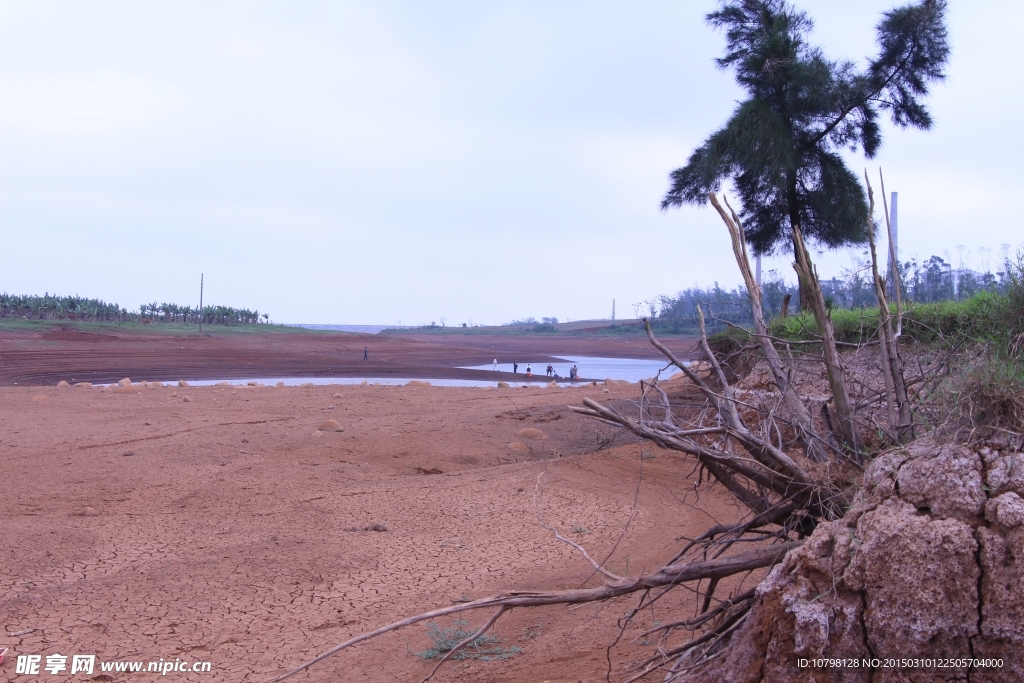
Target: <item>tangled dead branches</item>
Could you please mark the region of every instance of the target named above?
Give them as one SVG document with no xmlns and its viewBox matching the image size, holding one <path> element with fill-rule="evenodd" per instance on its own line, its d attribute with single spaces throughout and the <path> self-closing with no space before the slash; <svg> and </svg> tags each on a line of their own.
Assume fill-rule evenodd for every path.
<svg viewBox="0 0 1024 683">
<path fill-rule="evenodd" d="M 868 381 L 850 375 L 831 333 L 831 324 L 813 265 L 797 234 L 797 272 L 809 285 L 813 313 L 822 334 L 815 343 L 819 354 L 806 347 L 797 353 L 785 342 L 769 335 L 761 311 L 761 291 L 754 280 L 738 215 L 711 194 L 710 199 L 727 227 L 737 264 L 746 283 L 754 319 L 751 344 L 768 368 L 773 386 L 753 399 L 733 385 L 736 376 L 725 369 L 708 343 L 700 310 L 702 349 L 708 365 L 702 372 L 677 358 L 646 327 L 649 340 L 688 379 L 687 390 L 698 403 L 682 407 L 657 380 L 642 384 L 642 395 L 628 411 L 587 399 L 573 411 L 694 458 L 702 474 L 724 486 L 745 512 L 737 521 L 713 526 L 681 546 L 658 571 L 632 576 L 618 576 L 579 545 L 543 522 L 540 503 L 536 503 L 538 523 L 580 553 L 603 581 L 598 586 L 556 591 L 512 591 L 411 616 L 347 640 L 274 680 L 281 681 L 340 651 L 383 634 L 443 616 L 483 609 L 493 611 L 483 626 L 451 650 L 424 680 L 429 680 L 448 657 L 483 635 L 512 609 L 549 605 L 595 603 L 637 594 L 640 599 L 619 624 L 623 631 L 634 617 L 683 584 L 697 584 L 698 608 L 696 616 L 660 624 L 640 635 L 658 638 L 653 654 L 632 664 L 625 674 L 630 682 L 658 673 L 668 681 L 681 679 L 688 671 L 722 655 L 731 636 L 747 618 L 755 595 L 740 579 L 770 568 L 812 533 L 818 524 L 841 517 L 852 498 L 854 482 L 868 452 L 863 432 L 878 431 L 887 446 L 900 443 L 913 433 L 908 387 L 920 382 L 919 396 L 932 379 L 923 369 L 919 377 L 906 381 L 898 348 L 899 318 L 892 322 L 876 260 L 874 278 L 881 311 L 879 338 L 846 353 L 847 358 L 879 348 L 872 366 L 884 376 Z M 800 392 L 800 366 L 814 363 L 828 380 L 829 397 L 824 400 Z"/>
</svg>

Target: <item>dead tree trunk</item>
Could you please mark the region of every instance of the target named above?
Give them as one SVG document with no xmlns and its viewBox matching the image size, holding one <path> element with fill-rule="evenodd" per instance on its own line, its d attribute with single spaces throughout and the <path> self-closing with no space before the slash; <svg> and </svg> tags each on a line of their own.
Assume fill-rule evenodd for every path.
<svg viewBox="0 0 1024 683">
<path fill-rule="evenodd" d="M 770 338 L 764 318 L 762 304 L 762 292 L 751 271 L 742 226 L 737 215 L 729 206 L 729 213 L 722 207 L 714 193 L 709 193 L 709 200 L 721 217 L 729 233 L 735 259 L 747 288 L 754 324 L 754 336 L 765 357 L 766 361 L 795 424 L 798 429 L 800 438 L 808 455 L 812 460 L 820 462 L 826 459 L 813 423 L 810 413 L 792 385 L 788 369 L 784 366 L 781 357 Z"/>
<path fill-rule="evenodd" d="M 879 339 L 881 355 L 880 361 L 887 398 L 887 411 L 891 430 L 899 442 L 905 444 L 914 439 L 913 418 L 906 386 L 903 364 L 898 351 L 898 338 L 894 332 L 891 315 L 885 289 L 885 284 L 879 273 L 873 230 L 870 219 L 874 209 L 873 191 L 865 171 L 865 181 L 868 189 L 869 205 L 869 220 L 868 231 L 874 283 L 876 295 L 879 305 Z M 899 285 L 897 281 L 894 289 L 898 292 Z"/>
</svg>

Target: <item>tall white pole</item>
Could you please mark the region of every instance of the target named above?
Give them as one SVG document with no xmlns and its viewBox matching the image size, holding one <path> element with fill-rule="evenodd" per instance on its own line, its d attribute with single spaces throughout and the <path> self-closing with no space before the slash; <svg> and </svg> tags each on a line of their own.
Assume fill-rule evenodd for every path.
<svg viewBox="0 0 1024 683">
<path fill-rule="evenodd" d="M 890 210 L 891 242 L 889 254 L 889 280 L 893 289 L 891 290 L 894 296 L 898 280 L 898 210 L 897 212 L 898 192 L 893 191 L 891 195 Z"/>
</svg>

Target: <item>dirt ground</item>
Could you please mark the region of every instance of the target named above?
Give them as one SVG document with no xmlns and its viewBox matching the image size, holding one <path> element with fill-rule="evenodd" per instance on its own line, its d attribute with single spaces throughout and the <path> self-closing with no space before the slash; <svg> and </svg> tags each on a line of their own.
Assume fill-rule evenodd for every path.
<svg viewBox="0 0 1024 683">
<path fill-rule="evenodd" d="M 181 379 L 217 379 L 287 377 L 376 377 L 470 379 L 493 381 L 523 380 L 525 376 L 459 368 L 490 364 L 495 357 L 505 366 L 513 361 L 538 364 L 552 362 L 556 354 L 628 358 L 658 358 L 657 353 L 645 340 L 635 338 L 612 338 L 593 335 L 366 335 L 295 330 L 262 332 L 248 329 L 227 329 L 215 326 L 201 335 L 196 330 L 156 325 L 152 327 L 41 323 L 24 328 L 0 326 L 0 386 L 54 386 L 58 381 L 108 383 L 125 378 L 163 382 Z M 693 346 L 693 339 L 669 338 L 665 343 L 684 358 Z M 369 361 L 363 361 L 363 350 L 368 349 Z"/>
<path fill-rule="evenodd" d="M 697 510 L 693 462 L 616 433 L 567 409 L 585 398 L 626 401 L 639 391 L 634 386 L 502 389 L 380 386 L 143 388 L 0 387 L 0 460 L 4 493 L 0 498 L 0 647 L 10 647 L 0 679 L 26 682 L 37 677 L 15 675 L 15 658 L 25 654 L 96 654 L 98 661 L 210 661 L 210 674 L 168 673 L 168 680 L 268 681 L 340 641 L 405 616 L 512 588 L 553 589 L 595 584 L 589 564 L 537 523 L 534 491 L 542 474 L 544 519 L 600 557 L 607 555 L 636 509 L 609 566 L 630 575 L 656 566 L 671 556 L 677 540 L 737 514 L 720 490 L 701 488 Z M 498 646 L 523 650 L 505 661 L 467 660 L 444 666 L 434 681 L 604 681 L 607 647 L 617 636 L 616 621 L 636 598 L 595 606 L 514 610 L 497 625 Z M 434 664 L 416 655 L 432 645 L 422 623 L 337 655 L 292 679 L 310 681 L 419 681 Z M 628 642 L 651 623 L 694 612 L 693 596 L 680 589 L 679 596 L 640 616 L 610 656 L 614 680 L 621 680 L 624 664 L 652 648 Z M 92 680 L 147 680 L 158 674 L 101 674 L 98 665 Z M 327 418 L 339 421 L 342 432 L 317 429 Z M 526 428 L 540 429 L 544 439 L 520 437 Z M 475 613 L 467 618 L 477 626 L 490 615 Z"/>
</svg>

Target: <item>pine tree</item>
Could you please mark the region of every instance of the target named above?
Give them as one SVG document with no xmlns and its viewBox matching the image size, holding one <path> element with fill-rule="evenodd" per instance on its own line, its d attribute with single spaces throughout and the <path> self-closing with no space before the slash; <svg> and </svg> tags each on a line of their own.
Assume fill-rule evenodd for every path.
<svg viewBox="0 0 1024 683">
<path fill-rule="evenodd" d="M 794 226 L 818 246 L 832 249 L 867 241 L 868 207 L 860 182 L 837 152 L 842 149 L 862 150 L 867 159 L 876 155 L 882 143 L 879 116 L 886 113 L 897 127 L 931 128 L 932 118 L 923 103 L 930 83 L 942 80 L 950 51 L 945 23 L 946 0 L 924 0 L 886 12 L 876 28 L 879 53 L 861 70 L 854 63 L 828 60 L 820 48 L 809 45 L 806 39 L 813 21 L 784 0 L 723 0 L 717 10 L 707 15 L 708 24 L 725 30 L 727 45 L 725 56 L 715 61 L 721 69 L 734 69 L 736 80 L 748 94 L 724 126 L 692 153 L 686 165 L 670 173 L 671 187 L 662 201 L 662 209 L 689 204 L 703 205 L 727 178 L 731 180 L 741 201 L 746 240 L 756 255 L 790 250 Z"/>
</svg>

